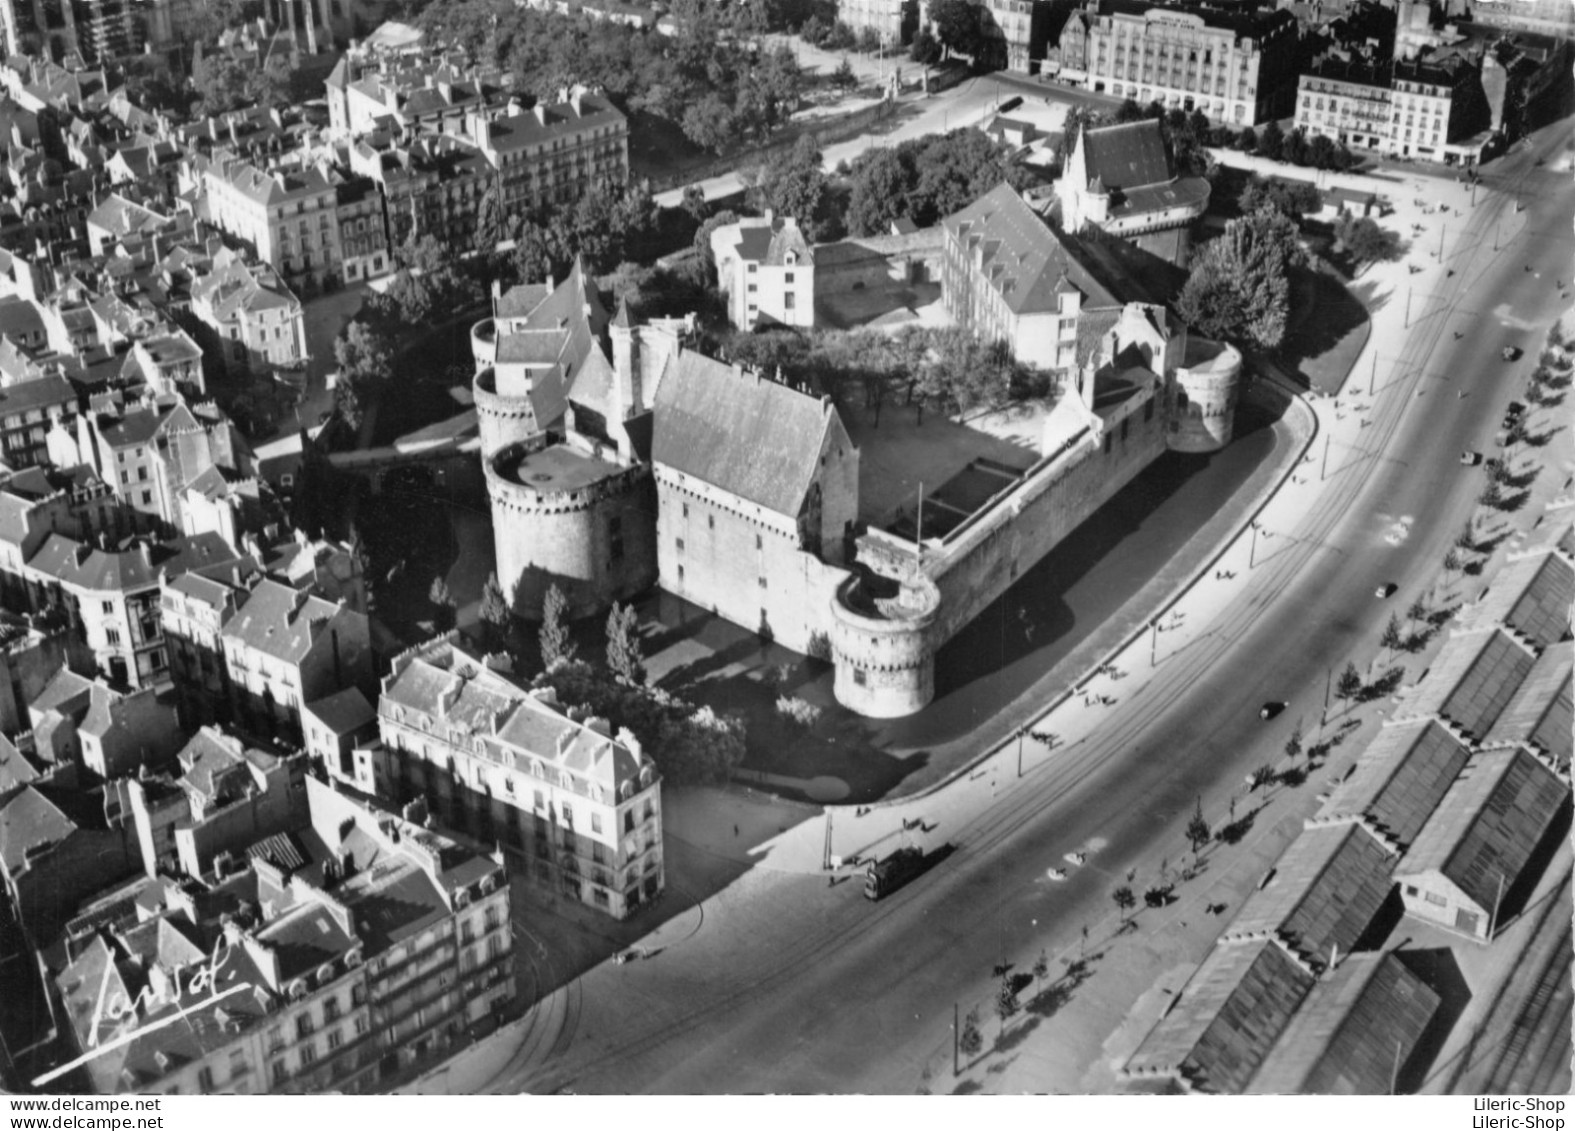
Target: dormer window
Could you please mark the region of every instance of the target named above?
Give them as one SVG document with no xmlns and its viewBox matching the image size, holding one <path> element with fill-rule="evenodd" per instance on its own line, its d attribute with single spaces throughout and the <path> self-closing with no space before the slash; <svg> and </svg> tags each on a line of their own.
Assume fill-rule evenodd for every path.
<svg viewBox="0 0 1575 1131">
<path fill-rule="evenodd" d="M 785 265 L 789 267 L 795 266 L 797 261 L 797 256 L 796 252 L 787 252 L 784 258 Z"/>
</svg>

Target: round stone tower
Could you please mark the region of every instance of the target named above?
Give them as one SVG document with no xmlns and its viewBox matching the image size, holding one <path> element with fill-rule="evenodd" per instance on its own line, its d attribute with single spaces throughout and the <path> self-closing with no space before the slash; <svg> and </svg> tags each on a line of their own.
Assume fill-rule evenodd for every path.
<svg viewBox="0 0 1575 1131">
<path fill-rule="evenodd" d="M 1199 453 L 1216 451 L 1228 445 L 1232 438 L 1235 411 L 1239 393 L 1243 356 L 1232 346 L 1189 335 L 1174 375 L 1172 408 L 1167 441 L 1169 449 L 1180 452 Z"/>
<path fill-rule="evenodd" d="M 832 648 L 835 669 L 834 694 L 838 702 L 861 715 L 876 718 L 895 718 L 912 714 L 928 704 L 934 696 L 934 648 L 929 633 L 940 607 L 940 593 L 932 581 L 921 573 L 900 582 L 869 573 L 851 576 L 839 589 L 833 601 Z"/>
<path fill-rule="evenodd" d="M 548 587 L 556 584 L 568 599 L 570 617 L 590 616 L 648 589 L 656 581 L 655 492 L 648 465 L 624 466 L 607 460 L 591 446 L 568 443 L 547 444 L 545 435 L 529 443 L 512 442 L 485 457 L 484 466 L 493 522 L 498 580 L 520 617 L 539 620 Z"/>
<path fill-rule="evenodd" d="M 478 429 L 483 459 L 511 444 L 524 441 L 540 432 L 540 427 L 526 382 L 517 382 L 522 387 L 499 390 L 496 367 L 488 366 L 477 373 L 473 383 L 473 395 L 478 417 Z"/>
</svg>

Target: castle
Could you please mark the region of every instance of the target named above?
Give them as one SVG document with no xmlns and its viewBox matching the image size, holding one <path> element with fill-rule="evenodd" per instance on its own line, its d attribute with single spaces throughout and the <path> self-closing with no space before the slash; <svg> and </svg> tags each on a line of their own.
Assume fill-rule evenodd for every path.
<svg viewBox="0 0 1575 1131">
<path fill-rule="evenodd" d="M 568 596 L 571 615 L 589 615 L 656 585 L 797 651 L 831 656 L 837 700 L 866 717 L 899 717 L 920 709 L 933 698 L 935 653 L 1027 570 L 1164 451 L 1208 452 L 1230 443 L 1243 359 L 1235 349 L 1190 335 L 1161 305 L 1121 301 L 1122 281 L 1092 245 L 1047 227 L 1014 190 L 1003 185 L 945 222 L 944 300 L 975 333 L 1006 337 L 1018 355 L 1061 358 L 1064 388 L 1044 420 L 1033 463 L 1022 470 L 967 467 L 955 477 L 996 475 L 994 491 L 981 502 L 953 506 L 944 483 L 908 524 L 860 513 L 860 452 L 832 401 L 690 349 L 693 320 L 658 320 L 636 327 L 624 306 L 610 320 L 578 265 L 561 285 L 521 286 L 496 297 L 494 315 L 473 329 L 476 398 L 501 583 L 523 617 L 538 618 L 546 591 L 554 583 Z"/>
</svg>

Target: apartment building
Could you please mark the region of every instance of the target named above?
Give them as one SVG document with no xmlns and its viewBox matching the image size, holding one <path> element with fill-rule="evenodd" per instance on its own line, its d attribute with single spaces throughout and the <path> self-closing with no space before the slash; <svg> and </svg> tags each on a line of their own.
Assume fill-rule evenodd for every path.
<svg viewBox="0 0 1575 1131">
<path fill-rule="evenodd" d="M 184 528 L 180 497 L 187 486 L 212 468 L 249 475 L 254 469 L 251 451 L 229 420 L 212 402 L 190 405 L 179 399 L 152 397 L 134 405 L 105 404 L 102 410 L 77 416 L 72 429 L 58 426 L 50 432 L 46 443 L 51 462 L 62 468 L 88 466 L 111 488 L 124 506 L 142 518 L 145 528 L 171 532 Z"/>
<path fill-rule="evenodd" d="M 1471 139 L 1489 125 L 1489 111 L 1478 64 L 1458 55 L 1370 64 L 1330 57 L 1319 60 L 1300 76 L 1295 123 L 1311 136 L 1327 136 L 1353 149 L 1451 164 L 1476 164 L 1486 137 Z"/>
<path fill-rule="evenodd" d="M 1326 136 L 1353 150 L 1387 151 L 1391 133 L 1391 115 L 1393 95 L 1393 64 L 1389 62 L 1370 63 L 1359 60 L 1346 60 L 1331 56 L 1320 60 L 1300 76 L 1295 122 L 1309 137 Z"/>
<path fill-rule="evenodd" d="M 176 574 L 189 570 L 224 570 L 239 560 L 235 550 L 213 533 L 155 543 L 144 538 L 113 548 L 95 547 L 60 534 L 49 534 L 27 559 L 21 571 L 28 611 L 38 612 L 57 604 L 64 608 L 73 625 L 83 633 L 99 670 L 117 684 L 136 688 L 161 685 L 168 681 L 168 662 L 159 609 L 159 574 Z"/>
<path fill-rule="evenodd" d="M 460 127 L 467 111 L 503 105 L 509 94 L 506 84 L 512 76 L 498 69 L 467 67 L 463 51 L 449 51 L 437 55 L 421 54 L 410 56 L 383 54 L 371 60 L 348 54 L 339 61 L 324 83 L 332 130 L 339 136 L 360 136 L 392 125 L 410 133 L 422 132 L 441 133 Z"/>
<path fill-rule="evenodd" d="M 245 161 L 223 157 L 203 160 L 203 183 L 213 224 L 250 247 L 257 257 L 280 273 L 292 287 L 307 284 L 320 287 L 326 280 L 342 278 L 343 262 L 337 186 L 316 166 L 267 172 Z"/>
<path fill-rule="evenodd" d="M 1253 12 L 1209 5 L 1154 5 L 1135 0 L 1094 0 L 1067 19 L 1058 42 L 1061 77 L 1092 91 L 1132 99 L 1144 105 L 1157 101 L 1169 108 L 1201 111 L 1215 122 L 1241 127 L 1288 113 L 1295 98 L 1298 34 L 1296 18 L 1283 8 Z"/>
<path fill-rule="evenodd" d="M 149 688 L 127 691 L 63 668 L 26 705 L 30 733 L 20 742 L 39 762 L 52 765 L 74 764 L 92 779 L 103 781 L 158 769 L 175 755 L 184 740 L 174 710 Z"/>
<path fill-rule="evenodd" d="M 894 47 L 899 47 L 909 40 L 919 21 L 919 6 L 916 0 L 838 0 L 836 7 L 838 21 L 844 23 L 857 32 L 869 28 L 882 38 L 883 42 Z"/>
<path fill-rule="evenodd" d="M 472 110 L 466 114 L 467 135 L 493 169 L 507 211 L 511 213 L 576 202 L 595 185 L 622 186 L 628 181 L 628 120 L 604 97 L 578 86 L 554 104 L 538 103 L 528 111 L 512 100 L 503 112 Z"/>
<path fill-rule="evenodd" d="M 25 467 L 48 462 L 48 436 L 52 427 L 67 426 L 76 419 L 79 400 L 77 390 L 66 377 L 58 373 L 50 373 L 33 379 L 0 386 L 0 451 L 6 464 L 14 468 Z"/>
<path fill-rule="evenodd" d="M 355 753 L 352 775 L 330 764 L 330 773 L 365 792 L 376 791 L 395 800 L 423 797 L 442 826 L 467 829 L 480 840 L 505 844 L 525 857 L 522 873 L 538 885 L 622 919 L 656 898 L 665 886 L 659 773 L 631 733 L 612 734 L 605 721 L 560 707 L 551 691 L 527 691 L 457 646 L 452 634 L 398 655 L 383 682 L 378 707 L 381 750 Z"/>
<path fill-rule="evenodd" d="M 510 1008 L 515 996 L 509 887 L 502 860 L 407 819 L 354 802 L 312 778 L 305 778 L 306 819 L 296 828 L 262 838 L 200 879 L 150 880 L 132 894 L 101 903 L 70 925 L 67 941 L 69 964 L 56 978 L 67 1028 L 82 1056 L 81 1070 L 93 1092 L 153 1094 L 374 1092 L 452 1055 L 468 1028 Z"/>
<path fill-rule="evenodd" d="M 276 580 L 262 579 L 255 584 L 224 623 L 220 636 L 233 714 L 255 732 L 300 739 L 302 705 L 355 685 L 370 690 L 376 683 L 367 616 Z"/>
<path fill-rule="evenodd" d="M 294 293 L 284 285 L 270 266 L 247 262 L 240 254 L 224 249 L 215 254 L 209 266 L 195 269 L 189 287 L 190 313 L 205 333 L 208 348 L 227 369 L 261 375 L 275 368 L 296 368 L 307 361 L 304 307 Z"/>
</svg>

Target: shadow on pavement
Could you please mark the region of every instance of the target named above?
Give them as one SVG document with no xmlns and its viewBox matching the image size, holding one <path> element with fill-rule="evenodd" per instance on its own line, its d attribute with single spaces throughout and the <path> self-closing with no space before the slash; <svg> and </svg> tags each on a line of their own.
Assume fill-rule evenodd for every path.
<svg viewBox="0 0 1575 1131">
<path fill-rule="evenodd" d="M 1436 948 L 1397 951 L 1400 961 L 1440 997 L 1439 1008 L 1423 1033 L 1407 1063 L 1401 1066 L 1396 1082 L 1396 1093 L 1409 1095 L 1422 1085 L 1457 1021 L 1473 996 L 1450 949 Z"/>
</svg>

